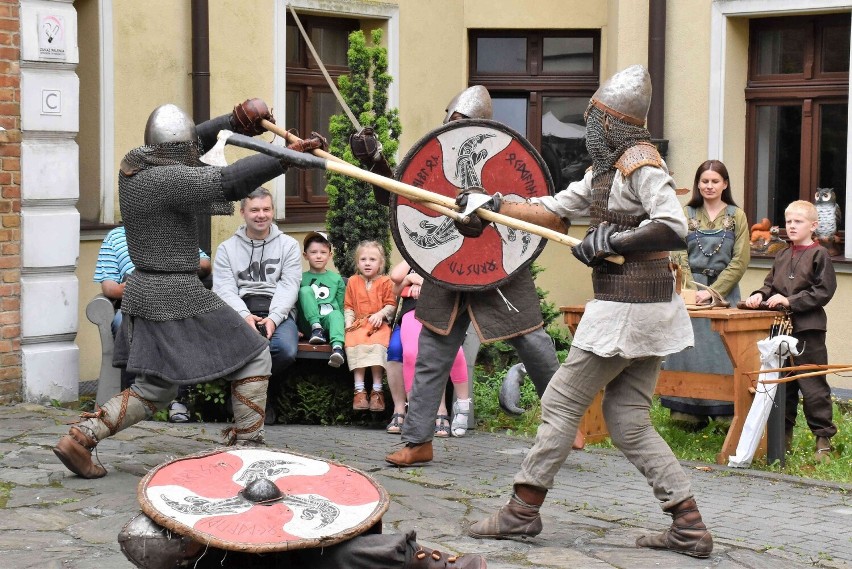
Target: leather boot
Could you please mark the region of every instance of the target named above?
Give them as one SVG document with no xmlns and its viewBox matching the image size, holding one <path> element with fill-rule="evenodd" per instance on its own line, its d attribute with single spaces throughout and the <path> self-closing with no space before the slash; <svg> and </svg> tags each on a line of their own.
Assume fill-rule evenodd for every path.
<svg viewBox="0 0 852 569">
<path fill-rule="evenodd" d="M 458 556 L 442 553 L 440 551 L 428 549 L 418 545 L 417 550 L 413 552 L 403 567 L 403 569 L 487 569 L 486 561 L 480 556 L 476 555 L 462 555 Z"/>
<path fill-rule="evenodd" d="M 830 438 L 826 437 L 816 437 L 816 442 L 814 460 L 818 463 L 828 464 L 831 460 L 831 451 L 833 450 L 830 442 Z"/>
<path fill-rule="evenodd" d="M 794 433 L 792 428 L 790 429 L 785 429 L 785 452 L 791 453 L 793 445 L 793 437 Z"/>
<path fill-rule="evenodd" d="M 103 466 L 94 464 L 92 460 L 92 451 L 97 443 L 90 437 L 86 435 L 76 427 L 71 427 L 68 434 L 63 436 L 53 449 L 54 453 L 69 470 L 81 477 L 88 479 L 93 479 L 105 476 L 107 472 Z"/>
<path fill-rule="evenodd" d="M 471 525 L 467 533 L 472 537 L 503 539 L 515 536 L 526 537 L 534 537 L 542 531 L 542 523 L 539 511 L 547 492 L 546 489 L 525 485 L 516 485 L 514 493 L 508 502 L 495 513 L 486 519 Z"/>
<path fill-rule="evenodd" d="M 264 429 L 265 409 L 269 376 L 255 376 L 233 381 L 231 385 L 231 397 L 234 420 L 234 425 L 221 431 L 227 446 L 265 446 Z"/>
<path fill-rule="evenodd" d="M 432 440 L 427 442 L 416 444 L 412 443 L 408 443 L 402 448 L 386 456 L 386 461 L 397 466 L 410 466 L 417 463 L 424 463 L 432 461 L 433 457 L 433 453 Z"/>
<path fill-rule="evenodd" d="M 637 547 L 645 547 L 659 549 L 665 549 L 699 558 L 708 558 L 713 550 L 713 541 L 710 533 L 703 522 L 695 500 L 690 498 L 666 510 L 673 518 L 672 525 L 662 533 L 643 536 L 637 539 L 636 543 Z"/>
<path fill-rule="evenodd" d="M 69 430 L 69 434 L 62 437 L 53 450 L 55 454 L 68 469 L 83 478 L 97 478 L 105 476 L 107 472 L 103 467 L 92 462 L 91 452 L 100 441 L 151 416 L 157 409 L 155 404 L 142 398 L 131 389 L 127 389 L 114 396 L 101 407 L 96 407 L 95 412 L 80 414 L 83 420 Z"/>
</svg>

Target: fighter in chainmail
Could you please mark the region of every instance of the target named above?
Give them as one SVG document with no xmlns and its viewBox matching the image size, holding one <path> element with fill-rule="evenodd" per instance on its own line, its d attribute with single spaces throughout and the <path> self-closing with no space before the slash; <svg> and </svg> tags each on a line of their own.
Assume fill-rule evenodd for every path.
<svg viewBox="0 0 852 569">
<path fill-rule="evenodd" d="M 668 251 L 684 249 L 687 223 L 675 193 L 675 185 L 644 126 L 651 98 L 650 78 L 643 66 L 634 65 L 614 75 L 594 93 L 586 113 L 587 146 L 594 164 L 581 181 L 574 182 L 554 197 L 543 197 L 526 204 L 495 203 L 503 214 L 526 219 L 548 215 L 555 218 L 591 217 L 590 228 L 584 240 L 572 250 L 575 257 L 592 268 L 594 300 L 588 302 L 568 356 L 552 379 L 542 401 L 542 420 L 535 442 L 514 479 L 514 492 L 505 506 L 488 518 L 470 526 L 469 534 L 480 539 L 538 535 L 543 528 L 538 510 L 571 448 L 573 433 L 596 394 L 606 388 L 602 409 L 614 443 L 646 477 L 664 511 L 673 517 L 672 526 L 661 534 L 639 537 L 637 546 L 668 549 L 695 557 L 709 557 L 714 544 L 697 508 L 689 480 L 669 447 L 650 424 L 649 410 L 663 356 L 680 351 L 693 343 L 692 325 L 682 300 L 675 292 L 674 277 L 668 261 Z M 619 254 L 626 258 L 623 265 L 606 262 L 606 257 Z"/>
<path fill-rule="evenodd" d="M 505 340 L 516 349 L 539 395 L 543 394 L 549 380 L 559 365 L 553 342 L 544 329 L 539 300 L 530 269 L 522 269 L 498 289 L 478 291 L 474 294 L 443 288 L 428 279 L 423 284 L 414 316 L 424 325 L 419 338 L 419 356 L 416 363 L 414 386 L 409 397 L 410 404 L 402 429 L 402 441 L 407 445 L 386 457 L 391 464 L 404 465 L 431 461 L 433 457 L 432 442 L 434 434 L 434 421 L 454 357 L 463 342 L 472 321 L 482 343 Z M 473 86 L 459 93 L 448 105 L 444 123 L 462 119 L 491 119 L 492 104 L 487 89 L 481 86 Z M 350 143 L 354 156 L 376 173 L 390 177 L 394 174 L 381 154 L 381 147 L 370 131 L 362 131 L 351 138 Z M 480 222 L 476 227 L 456 225 L 464 237 L 479 237 L 484 226 Z M 378 202 L 388 203 L 387 191 L 373 187 Z M 567 224 L 557 219 L 560 229 L 567 230 Z"/>
<path fill-rule="evenodd" d="M 237 105 L 232 112 L 196 125 L 186 113 L 172 104 L 157 107 L 147 119 L 144 145 L 130 151 L 120 163 L 119 198 L 126 229 L 129 254 L 137 270 L 128 280 L 121 309 L 125 316 L 116 338 L 113 364 L 136 374 L 136 383 L 83 417 L 52 450 L 68 469 L 85 478 L 98 478 L 108 474 L 104 467 L 92 461 L 92 450 L 101 441 L 163 409 L 176 395 L 179 385 L 194 384 L 224 377 L 231 383 L 234 423 L 224 434 L 227 444 L 262 444 L 266 387 L 271 366 L 267 340 L 246 326 L 242 318 L 197 279 L 198 247 L 197 216 L 204 214 L 231 215 L 234 201 L 241 199 L 263 183 L 284 173 L 287 166 L 272 157 L 258 153 L 225 167 L 209 166 L 199 160 L 204 150 L 213 146 L 219 131 L 225 129 L 252 136 L 263 133 L 262 119 L 275 121 L 263 100 L 251 99 Z M 324 146 L 325 141 L 318 136 L 294 144 L 293 149 L 303 151 Z"/>
</svg>

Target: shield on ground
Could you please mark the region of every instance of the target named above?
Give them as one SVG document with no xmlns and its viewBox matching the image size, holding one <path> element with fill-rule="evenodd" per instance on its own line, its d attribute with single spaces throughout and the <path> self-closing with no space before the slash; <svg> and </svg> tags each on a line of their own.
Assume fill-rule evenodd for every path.
<svg viewBox="0 0 852 569">
<path fill-rule="evenodd" d="M 455 199 L 459 192 L 469 187 L 482 187 L 489 195 L 499 191 L 506 200 L 522 200 L 554 194 L 553 182 L 543 159 L 532 145 L 514 130 L 496 121 L 480 119 L 471 119 L 450 122 L 435 129 L 419 140 L 405 156 L 397 171 L 397 178 L 402 182 Z M 479 290 L 498 287 L 527 266 L 539 255 L 547 240 L 527 232 L 492 224 L 478 238 L 466 238 L 457 231 L 452 220 L 400 195 L 391 194 L 392 229 L 395 242 L 402 255 L 415 271 L 441 287 L 459 290 Z"/>
<path fill-rule="evenodd" d="M 141 480 L 137 492 L 142 511 L 159 525 L 201 543 L 227 550 L 255 553 L 274 552 L 333 545 L 365 532 L 379 523 L 389 504 L 388 494 L 372 477 L 358 470 L 336 462 L 286 451 L 265 448 L 229 447 L 179 458 L 156 467 Z M 258 497 L 247 490 L 265 485 Z"/>
</svg>

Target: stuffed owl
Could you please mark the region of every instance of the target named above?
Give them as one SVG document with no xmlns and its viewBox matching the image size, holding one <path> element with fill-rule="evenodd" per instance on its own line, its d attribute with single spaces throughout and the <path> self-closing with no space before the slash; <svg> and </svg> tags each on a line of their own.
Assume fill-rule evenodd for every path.
<svg viewBox="0 0 852 569">
<path fill-rule="evenodd" d="M 818 214 L 818 225 L 815 233 L 818 238 L 830 238 L 835 235 L 840 225 L 841 217 L 841 208 L 836 202 L 836 197 L 833 188 L 817 188 L 814 201 L 814 204 Z"/>
</svg>

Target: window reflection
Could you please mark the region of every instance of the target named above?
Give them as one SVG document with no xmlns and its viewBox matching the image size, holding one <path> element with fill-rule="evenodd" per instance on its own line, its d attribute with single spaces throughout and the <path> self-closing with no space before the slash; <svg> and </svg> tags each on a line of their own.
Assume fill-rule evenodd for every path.
<svg viewBox="0 0 852 569">
<path fill-rule="evenodd" d="M 802 110 L 800 106 L 773 106 L 768 105 L 758 107 L 757 112 L 756 155 L 756 219 L 768 218 L 773 225 L 783 225 L 785 206 L 799 198 L 801 158 L 801 142 Z"/>
<path fill-rule="evenodd" d="M 298 111 L 299 107 L 300 96 L 298 92 L 292 91 L 286 91 L 286 108 L 285 115 L 291 128 L 296 129 L 299 133 L 301 128 L 300 115 Z M 285 197 L 299 197 L 299 169 L 295 168 L 289 168 L 285 174 Z"/>
<path fill-rule="evenodd" d="M 482 37 L 477 39 L 476 68 L 479 73 L 525 73 L 527 69 L 527 45 L 526 38 L 507 37 L 497 38 Z"/>
<path fill-rule="evenodd" d="M 593 38 L 545 37 L 543 41 L 543 73 L 589 73 L 594 71 L 594 45 Z"/>
<path fill-rule="evenodd" d="M 850 25 L 843 26 L 828 26 L 823 30 L 822 55 L 821 68 L 823 72 L 849 72 L 850 44 Z"/>
<path fill-rule="evenodd" d="M 526 138 L 527 136 L 527 99 L 524 97 L 495 97 L 492 92 L 493 119 L 510 127 Z"/>
<path fill-rule="evenodd" d="M 342 111 L 338 102 L 333 94 L 329 92 L 318 92 L 314 91 L 314 99 L 312 125 L 328 125 L 332 115 Z M 325 171 L 320 169 L 314 169 L 310 171 L 313 179 L 312 190 L 313 197 L 327 197 L 325 189 L 327 182 Z M 308 133 L 302 133 L 302 137 L 310 135 Z"/>
<path fill-rule="evenodd" d="M 825 104 L 820 107 L 821 121 L 819 155 L 819 180 L 818 187 L 829 187 L 834 188 L 838 203 L 845 211 L 846 163 L 846 146 L 848 126 L 848 104 Z"/>
<path fill-rule="evenodd" d="M 338 28 L 325 28 L 316 26 L 311 29 L 310 35 L 312 43 L 320 58 L 325 65 L 347 65 L 348 36 L 345 31 Z"/>
<path fill-rule="evenodd" d="M 757 71 L 758 75 L 783 74 L 803 74 L 803 56 L 805 44 L 805 29 L 792 29 L 778 28 L 759 31 L 758 41 L 758 58 Z"/>
<path fill-rule="evenodd" d="M 585 171 L 592 162 L 585 145 L 585 123 L 583 115 L 589 99 L 581 97 L 544 97 L 542 107 L 542 139 L 541 152 L 553 179 L 556 191 L 560 191 L 570 182 L 582 179 Z"/>
</svg>

